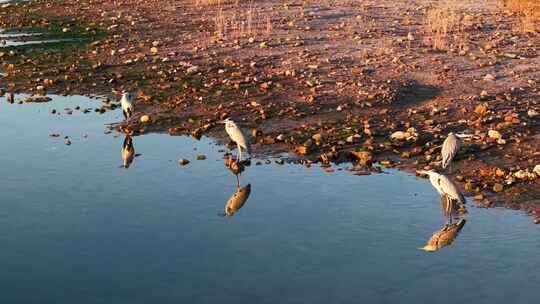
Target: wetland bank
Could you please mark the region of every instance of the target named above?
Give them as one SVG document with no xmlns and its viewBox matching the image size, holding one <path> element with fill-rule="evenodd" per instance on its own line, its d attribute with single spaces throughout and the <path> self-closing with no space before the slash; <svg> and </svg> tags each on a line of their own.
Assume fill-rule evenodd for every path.
<svg viewBox="0 0 540 304">
<path fill-rule="evenodd" d="M 450 4 L 442 1 L 306 1 L 51 1 L 39 0 L 3 4 L 0 26 L 10 31 L 41 32 L 39 39 L 61 39 L 54 43 L 5 47 L 1 49 L 3 91 L 69 94 L 104 94 L 115 100 L 120 89 L 129 89 L 137 95 L 137 115 L 151 115 L 151 123 L 142 124 L 134 119 L 118 127 L 134 135 L 154 132 L 178 134 L 208 135 L 223 140 L 224 132 L 214 124 L 225 116 L 233 116 L 251 133 L 256 153 L 269 155 L 292 151 L 302 163 L 338 163 L 356 160 L 353 151 L 369 152 L 374 161 L 387 166 L 411 170 L 435 166 L 439 160 L 437 148 L 449 131 L 457 131 L 475 135 L 459 156 L 455 178 L 464 190 L 485 206 L 504 206 L 538 213 L 540 159 L 538 125 L 539 39 L 535 17 L 516 10 L 511 1 L 455 1 Z M 393 134 L 405 134 L 406 140 L 391 140 Z"/>
<path fill-rule="evenodd" d="M 465 1 L 441 7 L 439 1 L 117 1 L 40 1 L 0 1 L 0 77 L 0 131 L 2 179 L 0 185 L 1 303 L 14 303 L 234 303 L 358 303 L 419 302 L 530 303 L 537 298 L 540 241 L 538 221 L 538 155 L 539 39 L 528 15 L 498 1 Z M 427 180 L 406 172 L 438 166 L 441 144 L 449 131 L 473 134 L 457 157 L 451 177 L 468 196 L 467 210 L 448 225 L 439 205 L 439 197 Z M 229 115 L 246 130 L 254 151 L 251 164 L 237 177 L 226 167 L 230 147 L 220 120 Z M 136 94 L 134 118 L 124 122 L 117 101 L 123 88 Z M 435 22 L 443 8 L 450 13 L 444 34 Z M 125 148 L 132 150 L 126 163 Z"/>
</svg>

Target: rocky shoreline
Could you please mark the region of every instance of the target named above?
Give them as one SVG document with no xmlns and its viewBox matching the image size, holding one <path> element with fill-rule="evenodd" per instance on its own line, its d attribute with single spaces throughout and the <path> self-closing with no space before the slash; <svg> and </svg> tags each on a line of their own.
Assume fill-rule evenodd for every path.
<svg viewBox="0 0 540 304">
<path fill-rule="evenodd" d="M 52 1 L 38 0 L 0 6 L 0 28 L 29 32 L 43 32 L 39 39 L 79 39 L 71 42 L 0 48 L 2 93 L 17 92 L 108 95 L 113 100 L 121 89 L 128 89 L 137 94 L 136 118 L 117 126 L 120 130 L 137 135 L 152 132 L 166 132 L 172 135 L 211 136 L 226 143 L 224 131 L 215 122 L 230 115 L 250 133 L 255 154 L 272 156 L 291 151 L 289 160 L 308 165 L 321 164 L 330 170 L 333 163 L 352 162 L 351 168 L 358 176 L 379 171 L 382 166 L 398 168 L 413 172 L 417 169 L 435 167 L 440 160 L 440 145 L 449 131 L 473 134 L 457 157 L 453 177 L 478 205 L 487 207 L 500 206 L 518 209 L 540 216 L 540 136 L 539 131 L 540 35 L 518 30 L 519 19 L 496 0 L 452 7 L 460 26 L 441 37 L 428 17 L 439 8 L 429 1 L 289 1 L 234 1 L 221 5 L 205 5 L 198 1 Z M 145 114 L 144 123 L 138 119 Z"/>
</svg>

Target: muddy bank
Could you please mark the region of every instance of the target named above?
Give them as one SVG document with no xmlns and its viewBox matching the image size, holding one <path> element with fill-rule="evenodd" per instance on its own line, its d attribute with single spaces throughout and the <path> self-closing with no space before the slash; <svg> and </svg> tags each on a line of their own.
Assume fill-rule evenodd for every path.
<svg viewBox="0 0 540 304">
<path fill-rule="evenodd" d="M 453 176 L 483 206 L 503 206 L 540 212 L 540 179 L 534 168 L 540 164 L 540 138 L 538 125 L 540 68 L 538 34 L 521 31 L 519 16 L 509 13 L 499 1 L 485 1 L 450 8 L 458 21 L 446 20 L 450 32 L 441 35 L 429 17 L 439 8 L 430 1 L 269 1 L 233 1 L 225 5 L 204 5 L 205 1 L 32 1 L 1 8 L 0 27 L 28 32 L 42 31 L 51 39 L 77 37 L 81 40 L 36 46 L 30 45 L 0 49 L 3 74 L 0 87 L 5 91 L 71 94 L 106 94 L 114 98 L 122 87 L 136 92 L 138 117 L 117 127 L 129 133 L 167 132 L 173 135 L 190 134 L 196 137 L 204 134 L 224 140 L 224 131 L 214 123 L 228 114 L 241 123 L 251 136 L 255 153 L 271 155 L 291 151 L 291 160 L 307 164 L 361 161 L 366 167 L 357 169 L 360 175 L 379 170 L 379 166 L 397 167 L 407 170 L 436 166 L 440 160 L 438 147 L 450 131 L 474 134 L 458 156 Z M 139 123 L 138 116 L 150 115 L 150 123 Z"/>
</svg>

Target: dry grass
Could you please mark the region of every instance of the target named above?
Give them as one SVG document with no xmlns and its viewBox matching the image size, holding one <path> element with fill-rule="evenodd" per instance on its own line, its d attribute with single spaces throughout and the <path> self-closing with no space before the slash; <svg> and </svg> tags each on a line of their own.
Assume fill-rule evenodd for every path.
<svg viewBox="0 0 540 304">
<path fill-rule="evenodd" d="M 464 32 L 464 23 L 463 25 L 464 18 L 456 6 L 449 2 L 448 2 L 436 7 L 435 7 L 427 11 L 425 23 L 426 31 L 429 35 L 427 42 L 431 45 L 434 50 L 447 50 L 453 47 L 460 47 L 459 45 L 463 44 Z"/>
<path fill-rule="evenodd" d="M 214 18 L 215 28 L 215 33 L 218 39 L 235 39 L 243 37 L 252 37 L 256 35 L 263 34 L 269 35 L 273 32 L 274 28 L 273 22 L 270 13 L 254 5 L 252 0 L 247 6 L 234 5 L 227 8 L 219 7 Z"/>
<path fill-rule="evenodd" d="M 504 0 L 505 5 L 508 10 L 513 13 L 519 15 L 520 19 L 520 30 L 527 33 L 540 33 L 540 0 Z"/>
<path fill-rule="evenodd" d="M 239 4 L 237 3 L 241 0 L 195 0 L 195 5 L 198 6 L 217 6 L 233 4 Z"/>
</svg>

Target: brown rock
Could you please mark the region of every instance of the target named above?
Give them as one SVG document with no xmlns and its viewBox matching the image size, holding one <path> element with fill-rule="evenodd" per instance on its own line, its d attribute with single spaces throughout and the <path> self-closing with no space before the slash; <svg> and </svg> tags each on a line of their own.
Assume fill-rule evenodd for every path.
<svg viewBox="0 0 540 304">
<path fill-rule="evenodd" d="M 360 165 L 365 166 L 369 166 L 372 164 L 373 160 L 373 156 L 371 152 L 367 151 L 352 151 L 351 154 L 356 158 L 359 160 Z"/>
<path fill-rule="evenodd" d="M 184 166 L 188 164 L 189 164 L 189 160 L 185 159 L 179 159 L 178 162 L 179 165 Z"/>
<path fill-rule="evenodd" d="M 299 146 L 294 149 L 294 152 L 298 154 L 305 155 L 309 154 L 310 150 L 309 147 L 305 146 Z"/>
<path fill-rule="evenodd" d="M 499 131 L 495 130 L 489 130 L 488 133 L 488 137 L 494 139 L 500 139 L 502 138 L 502 134 Z"/>
<path fill-rule="evenodd" d="M 488 109 L 488 108 L 487 104 L 483 103 L 485 104 L 481 104 L 475 107 L 474 112 L 477 114 L 482 115 L 486 113 Z"/>
</svg>

